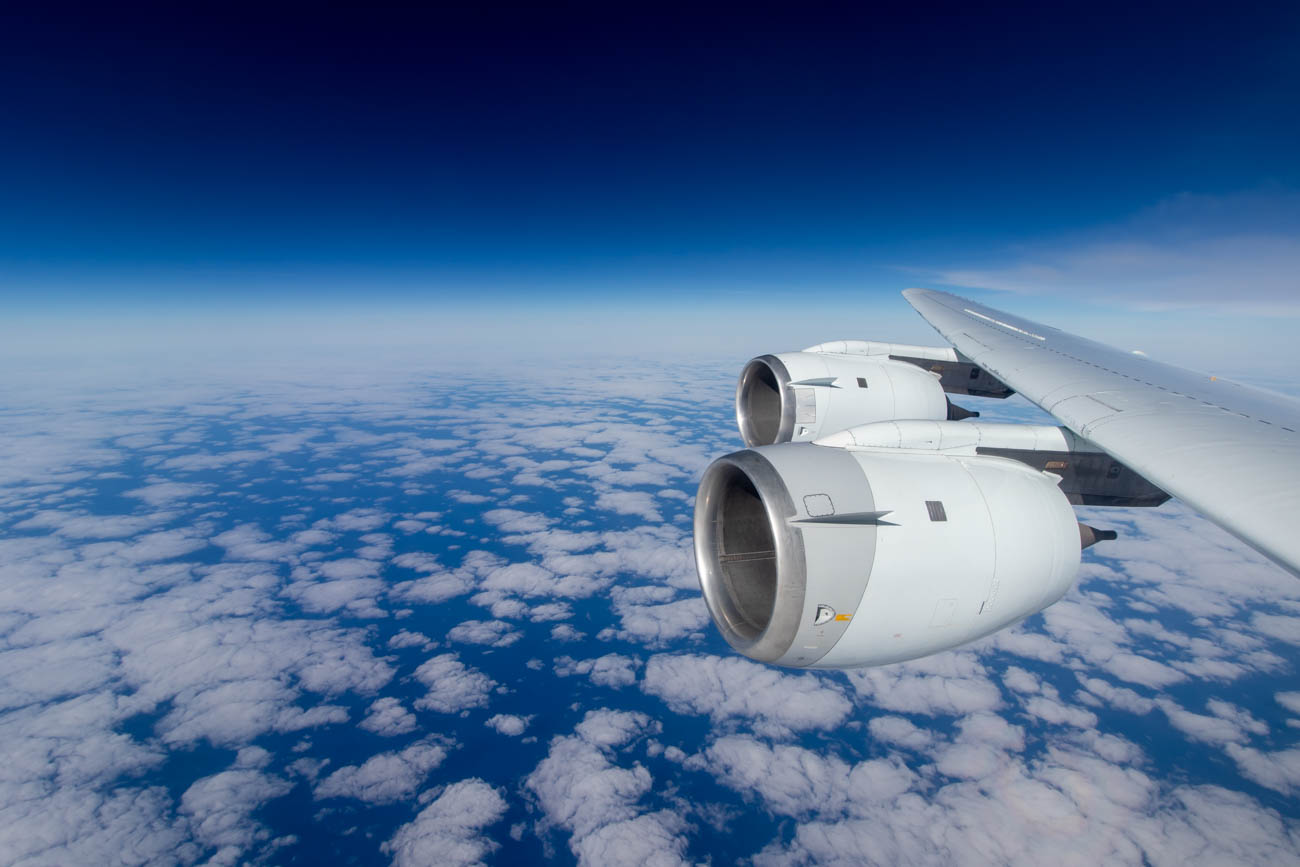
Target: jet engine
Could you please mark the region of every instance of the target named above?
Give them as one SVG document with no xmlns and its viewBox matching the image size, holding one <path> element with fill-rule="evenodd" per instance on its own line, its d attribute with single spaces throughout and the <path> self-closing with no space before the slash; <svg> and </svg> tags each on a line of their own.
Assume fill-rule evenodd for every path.
<svg viewBox="0 0 1300 867">
<path fill-rule="evenodd" d="M 1055 476 L 1006 457 L 806 444 L 781 444 L 747 449 L 719 458 L 706 470 L 697 495 L 694 523 L 696 560 L 704 597 L 715 624 L 733 648 L 752 659 L 786 666 L 834 669 L 886 664 L 954 648 L 1012 624 L 1058 600 L 1072 584 L 1080 562 L 1081 536 L 1088 540 Z M 762 357 L 749 379 L 809 376 L 784 360 Z M 785 420 L 784 406 L 748 423 L 768 434 Z"/>
<path fill-rule="evenodd" d="M 829 354 L 818 350 L 757 356 L 742 371 L 736 390 L 737 420 L 743 440 L 748 447 L 785 442 L 804 442 L 856 425 L 899 418 L 940 420 L 949 418 L 949 404 L 939 377 L 917 366 L 883 356 L 870 357 Z"/>
</svg>

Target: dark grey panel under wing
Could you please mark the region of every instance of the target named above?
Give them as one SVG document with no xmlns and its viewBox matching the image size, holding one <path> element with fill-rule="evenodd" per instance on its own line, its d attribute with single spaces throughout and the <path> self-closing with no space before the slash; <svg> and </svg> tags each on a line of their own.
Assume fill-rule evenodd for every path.
<svg viewBox="0 0 1300 867">
<path fill-rule="evenodd" d="M 976 453 L 1013 459 L 1039 470 L 1061 476 L 1060 488 L 1072 505 L 1128 507 L 1153 507 L 1161 505 L 1170 498 L 1168 494 L 1122 463 L 1105 453 L 1039 451 L 1021 449 L 978 447 Z"/>
</svg>

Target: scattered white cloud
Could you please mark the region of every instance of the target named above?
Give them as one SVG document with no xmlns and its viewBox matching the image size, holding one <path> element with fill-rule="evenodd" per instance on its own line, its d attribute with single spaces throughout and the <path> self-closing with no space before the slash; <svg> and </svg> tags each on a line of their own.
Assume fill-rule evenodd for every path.
<svg viewBox="0 0 1300 867">
<path fill-rule="evenodd" d="M 507 647 L 519 641 L 523 636 L 508 623 L 499 620 L 487 621 L 470 620 L 457 625 L 447 632 L 447 639 L 454 642 L 488 645 L 495 647 Z"/>
<path fill-rule="evenodd" d="M 708 655 L 660 654 L 649 657 L 642 683 L 643 691 L 663 700 L 673 712 L 707 715 L 717 724 L 726 724 L 741 719 L 750 721 L 756 730 L 780 736 L 799 730 L 830 729 L 843 721 L 853 708 L 842 690 L 827 676 L 816 673 L 784 674 L 773 668 L 735 657 L 720 657 Z"/>
<path fill-rule="evenodd" d="M 190 500 L 208 493 L 212 490 L 212 485 L 183 482 L 151 480 L 151 483 L 140 488 L 124 492 L 124 496 L 137 498 L 154 507 L 170 505 L 178 501 Z"/>
<path fill-rule="evenodd" d="M 497 789 L 480 779 L 475 778 L 451 784 L 410 822 L 401 826 L 393 837 L 381 846 L 382 851 L 392 856 L 394 867 L 422 867 L 433 864 L 461 867 L 483 863 L 484 858 L 499 848 L 499 844 L 481 831 L 496 823 L 506 812 L 507 804 Z"/>
<path fill-rule="evenodd" d="M 576 660 L 567 656 L 558 657 L 555 662 L 555 672 L 558 676 L 585 675 L 598 685 L 617 688 L 634 684 L 637 678 L 636 671 L 641 664 L 640 659 L 612 653 L 597 658 L 581 660 Z"/>
<path fill-rule="evenodd" d="M 382 697 L 372 703 L 365 717 L 359 724 L 360 728 L 385 737 L 390 737 L 408 733 L 416 729 L 417 723 L 415 715 L 406 709 L 398 699 L 391 697 Z"/>
<path fill-rule="evenodd" d="M 458 654 L 446 653 L 431 658 L 416 669 L 413 676 L 427 687 L 427 693 L 415 701 L 415 707 L 446 713 L 455 713 L 472 708 L 487 706 L 491 693 L 497 684 L 489 677 L 478 670 L 459 661 Z"/>
<path fill-rule="evenodd" d="M 406 630 L 401 630 L 390 638 L 387 643 L 388 648 L 397 649 L 415 647 L 426 648 L 432 646 L 433 642 L 426 636 L 420 633 Z"/>
<path fill-rule="evenodd" d="M 1280 712 L 1300 714 L 1300 697 L 1282 689 L 1300 633 L 1300 585 L 1175 503 L 1149 512 L 1103 513 L 1123 538 L 1088 553 L 1077 588 L 1050 612 L 966 649 L 903 665 L 842 675 L 774 670 L 737 657 L 681 652 L 721 646 L 700 603 L 690 550 L 689 489 L 710 455 L 734 446 L 722 432 L 730 383 L 717 376 L 718 409 L 703 426 L 679 395 L 698 403 L 698 376 L 619 404 L 617 380 L 581 379 L 587 403 L 575 405 L 569 386 L 484 408 L 405 370 L 401 384 L 341 379 L 325 388 L 276 385 L 202 399 L 184 392 L 164 410 L 126 411 L 80 389 L 66 411 L 0 412 L 5 424 L 69 423 L 0 450 L 0 682 L 0 849 L 19 863 L 91 863 L 121 851 L 140 863 L 276 861 L 275 802 L 295 785 L 315 791 L 332 817 L 380 803 L 419 802 L 382 849 L 398 863 L 479 863 L 510 844 L 500 822 L 512 798 L 530 798 L 537 830 L 587 864 L 678 862 L 702 825 L 725 837 L 737 816 L 773 815 L 771 839 L 737 842 L 736 857 L 764 863 L 1038 862 L 1045 860 L 1254 863 L 1294 861 L 1300 838 L 1283 800 L 1300 792 L 1300 761 Z M 420 731 L 424 721 L 467 745 L 547 752 L 526 776 L 447 784 L 451 740 L 387 741 Z M 156 784 L 174 754 L 207 743 L 236 756 L 229 768 Z M 532 717 L 486 710 L 495 695 L 534 688 L 554 685 L 559 704 Z M 127 492 L 122 514 L 101 514 L 100 485 Z M 590 711 L 570 734 L 554 738 L 543 721 Z M 344 740 L 370 749 L 342 766 L 327 746 Z M 594 695 L 618 697 L 625 710 L 593 711 L 583 704 Z M 1144 753 L 1150 732 L 1181 749 Z M 708 719 L 705 727 L 671 723 L 672 712 Z M 1130 716 L 1141 715 L 1142 738 L 1124 738 Z M 421 659 L 447 640 L 464 651 Z M 520 815 L 509 837 L 520 841 L 529 826 Z M 671 649 L 642 661 L 636 646 Z"/>
<path fill-rule="evenodd" d="M 553 641 L 568 642 L 580 641 L 587 635 L 568 624 L 560 624 L 551 628 L 550 634 Z"/>
<path fill-rule="evenodd" d="M 411 745 L 399 751 L 385 752 L 372 757 L 359 766 L 342 767 L 320 780 L 313 789 L 316 799 L 345 797 L 358 799 L 369 803 L 381 804 L 408 799 L 413 796 L 430 772 L 444 761 L 449 751 L 444 744 L 426 740 Z"/>
<path fill-rule="evenodd" d="M 251 818 L 251 814 L 266 802 L 287 795 L 293 786 L 287 781 L 255 769 L 233 769 L 203 778 L 192 784 L 181 796 L 179 812 L 188 819 L 194 838 L 206 847 L 216 850 L 208 862 L 216 864 L 234 864 L 243 860 L 242 855 L 256 843 L 268 840 L 271 832 L 263 825 Z"/>
<path fill-rule="evenodd" d="M 485 720 L 485 725 L 506 736 L 516 737 L 522 735 L 526 729 L 532 717 L 506 714 L 497 714 Z"/>
<path fill-rule="evenodd" d="M 582 865 L 684 864 L 685 839 L 683 821 L 672 812 L 644 810 L 639 803 L 653 788 L 653 777 L 640 762 L 627 766 L 616 763 L 616 750 L 642 734 L 658 729 L 646 714 L 617 711 L 589 711 L 572 735 L 553 738 L 546 758 L 525 778 L 525 786 L 533 793 L 546 818 L 546 822 L 570 832 L 570 849 Z"/>
<path fill-rule="evenodd" d="M 686 637 L 703 638 L 704 630 L 709 627 L 709 616 L 702 597 L 697 595 L 661 604 L 635 604 L 615 595 L 615 610 L 621 617 L 621 628 L 618 633 L 623 640 L 635 641 L 657 648 Z"/>
<path fill-rule="evenodd" d="M 888 711 L 928 715 L 957 715 L 996 710 L 1002 706 L 1002 694 L 989 677 L 988 671 L 971 651 L 958 651 L 938 655 L 906 663 L 878 668 L 853 670 L 844 674 L 862 700 Z"/>
</svg>

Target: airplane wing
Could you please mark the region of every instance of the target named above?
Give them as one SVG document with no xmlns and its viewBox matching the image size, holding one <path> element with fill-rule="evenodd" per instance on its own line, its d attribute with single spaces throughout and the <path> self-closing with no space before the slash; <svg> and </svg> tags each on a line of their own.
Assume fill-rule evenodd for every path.
<svg viewBox="0 0 1300 867">
<path fill-rule="evenodd" d="M 961 353 L 1083 437 L 1300 577 L 1300 400 L 1154 361 L 1142 355 L 1123 351 L 939 291 L 910 288 L 903 293 L 910 304 Z"/>
</svg>

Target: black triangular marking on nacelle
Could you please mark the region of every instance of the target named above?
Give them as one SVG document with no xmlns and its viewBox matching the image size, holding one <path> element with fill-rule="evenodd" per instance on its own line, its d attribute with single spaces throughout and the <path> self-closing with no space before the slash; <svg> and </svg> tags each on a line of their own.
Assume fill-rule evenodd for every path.
<svg viewBox="0 0 1300 867">
<path fill-rule="evenodd" d="M 866 525 L 899 526 L 895 523 L 883 520 L 884 516 L 891 514 L 893 510 L 883 510 L 830 515 L 826 516 L 797 519 L 791 519 L 790 523 L 795 524 L 852 525 Z"/>
<path fill-rule="evenodd" d="M 825 377 L 821 378 L 812 378 L 789 383 L 790 386 L 816 387 L 839 388 L 836 384 L 837 377 Z"/>
</svg>

